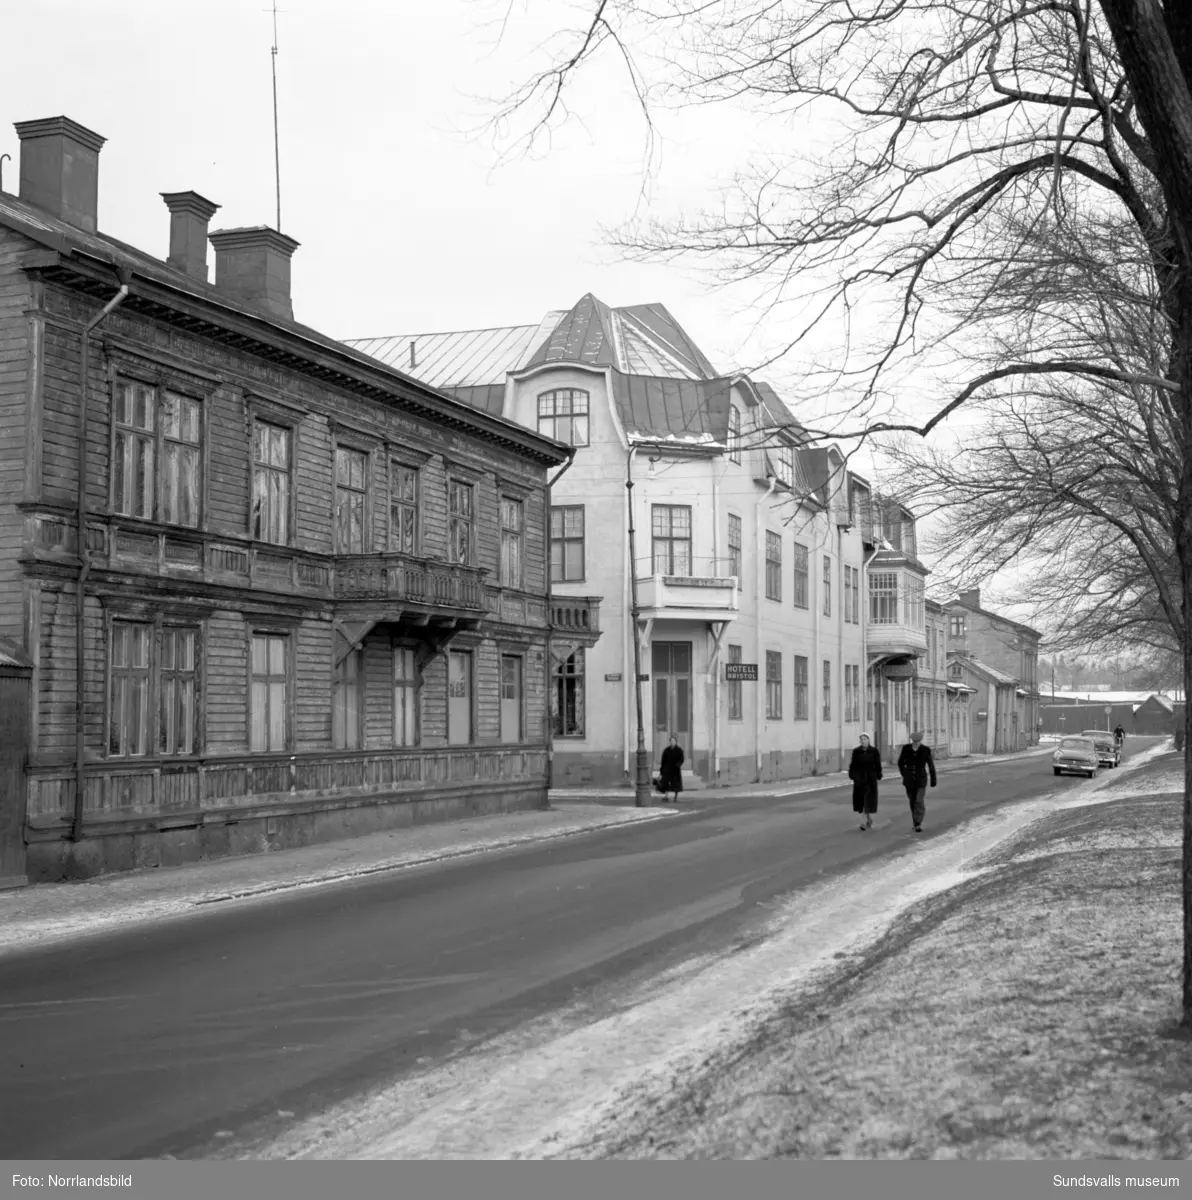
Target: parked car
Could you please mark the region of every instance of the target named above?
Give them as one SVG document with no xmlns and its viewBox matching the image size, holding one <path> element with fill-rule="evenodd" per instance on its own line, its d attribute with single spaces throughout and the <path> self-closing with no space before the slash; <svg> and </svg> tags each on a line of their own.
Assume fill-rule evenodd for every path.
<svg viewBox="0 0 1192 1200">
<path fill-rule="evenodd" d="M 1094 741 L 1090 737 L 1072 735 L 1063 737 L 1053 754 L 1053 771 L 1056 776 L 1066 773 L 1084 774 L 1093 779 L 1100 765 L 1100 757 Z"/>
<path fill-rule="evenodd" d="M 1121 756 L 1119 747 L 1113 732 L 1101 730 L 1084 730 L 1081 735 L 1094 741 L 1098 753 L 1100 764 L 1111 767 L 1119 765 Z"/>
</svg>

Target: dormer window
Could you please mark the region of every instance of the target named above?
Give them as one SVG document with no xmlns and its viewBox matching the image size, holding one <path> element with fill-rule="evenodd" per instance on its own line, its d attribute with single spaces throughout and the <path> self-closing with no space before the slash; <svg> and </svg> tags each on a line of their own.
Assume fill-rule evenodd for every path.
<svg viewBox="0 0 1192 1200">
<path fill-rule="evenodd" d="M 589 392 L 580 389 L 564 388 L 541 393 L 537 398 L 538 410 L 538 432 L 574 447 L 588 446 L 589 442 Z"/>
</svg>

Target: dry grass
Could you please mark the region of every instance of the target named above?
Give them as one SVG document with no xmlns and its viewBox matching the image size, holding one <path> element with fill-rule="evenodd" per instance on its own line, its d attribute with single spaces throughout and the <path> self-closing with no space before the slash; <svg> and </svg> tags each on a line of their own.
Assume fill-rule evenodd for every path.
<svg viewBox="0 0 1192 1200">
<path fill-rule="evenodd" d="M 601 1156 L 673 1158 L 1185 1158 L 1192 1150 L 1192 1042 L 1177 1024 L 1181 941 L 1179 854 L 1181 795 L 1154 793 L 1057 813 L 985 859 L 983 876 L 920 905 L 879 946 L 817 996 L 802 999 L 743 1046 L 724 1052 L 705 1074 L 652 1117 L 648 1130 L 603 1143 Z M 1165 758 L 1130 779 L 1135 788 L 1171 783 L 1171 761 Z"/>
</svg>

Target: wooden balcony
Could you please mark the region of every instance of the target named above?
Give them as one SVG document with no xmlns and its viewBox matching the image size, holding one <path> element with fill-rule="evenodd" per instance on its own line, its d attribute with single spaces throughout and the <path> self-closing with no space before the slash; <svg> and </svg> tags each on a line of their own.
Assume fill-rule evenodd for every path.
<svg viewBox="0 0 1192 1200">
<path fill-rule="evenodd" d="M 442 609 L 454 609 L 483 613 L 487 608 L 484 581 L 487 572 L 480 568 L 423 559 L 401 554 L 337 556 L 334 561 L 334 595 L 337 600 L 346 601 L 384 600 Z"/>
</svg>

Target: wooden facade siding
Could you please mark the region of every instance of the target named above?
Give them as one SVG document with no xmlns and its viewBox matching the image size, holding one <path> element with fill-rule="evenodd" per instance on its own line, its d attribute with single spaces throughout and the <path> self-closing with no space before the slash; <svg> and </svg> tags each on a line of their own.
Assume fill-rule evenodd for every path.
<svg viewBox="0 0 1192 1200">
<path fill-rule="evenodd" d="M 16 504 L 24 497 L 28 389 L 29 385 L 28 310 L 32 302 L 32 288 L 26 277 L 16 270 L 18 257 L 25 248 L 24 240 L 0 230 L 0 636 L 23 640 L 24 626 L 24 597 L 18 560 L 21 552 L 25 519 Z"/>
<path fill-rule="evenodd" d="M 331 698 L 332 630 L 329 622 L 302 624 L 294 640 L 294 746 L 300 750 L 327 750 L 332 744 Z"/>
<path fill-rule="evenodd" d="M 304 374 L 305 345 L 281 323 L 268 336 L 295 339 L 291 368 L 144 314 L 136 277 L 129 305 L 115 309 L 91 335 L 87 400 L 87 594 L 85 604 L 83 835 L 177 829 L 257 811 L 295 815 L 357 803 L 414 802 L 447 814 L 505 787 L 501 806 L 543 803 L 546 771 L 546 641 L 545 446 L 498 440 L 479 416 L 438 420 L 430 395 L 407 410 L 409 382 L 393 379 L 394 399 L 368 397 L 321 381 L 333 349 L 319 350 L 320 366 Z M 44 845 L 66 836 L 74 803 L 77 705 L 75 618 L 80 329 L 105 303 L 65 273 L 28 275 L 14 263 L 29 243 L 0 229 L 0 632 L 24 641 L 33 660 L 34 718 L 28 789 L 29 829 Z M 126 377 L 190 394 L 202 404 L 198 517 L 186 527 L 113 512 L 113 396 Z M 152 622 L 147 755 L 114 756 L 110 750 L 111 630 L 114 619 Z M 253 419 L 277 421 L 292 429 L 290 540 L 278 546 L 250 538 Z M 250 753 L 252 631 L 279 631 L 289 636 L 288 742 L 284 753 Z M 162 699 L 175 678 L 165 666 L 163 624 L 196 628 L 195 733 L 191 754 L 163 755 Z M 364 630 L 361 746 L 350 749 L 333 745 L 335 623 Z M 366 545 L 353 556 L 335 544 L 335 446 L 341 441 L 369 454 Z M 421 669 L 418 747 L 394 747 L 393 643 L 398 637 L 415 645 Z M 396 459 L 418 470 L 418 547 L 412 557 L 390 549 L 390 461 Z M 473 655 L 471 744 L 448 747 L 447 662 L 451 649 Z M 466 566 L 448 562 L 448 486 L 457 477 L 475 487 L 473 556 Z M 521 588 L 500 587 L 501 494 L 516 494 L 524 505 Z M 523 657 L 523 745 L 501 748 L 501 652 Z M 251 322 L 212 307 L 213 319 L 255 328 Z M 186 286 L 184 304 L 199 304 Z"/>
<path fill-rule="evenodd" d="M 480 783 L 515 780 L 543 784 L 547 757 L 541 747 L 478 747 L 474 746 L 361 753 L 348 758 L 311 758 L 294 761 L 207 760 L 180 770 L 147 765 L 142 769 L 108 770 L 88 778 L 84 806 L 87 817 L 100 822 L 141 817 L 160 819 L 183 813 L 210 814 L 212 809 L 228 810 L 299 806 L 320 799 L 348 800 L 389 793 L 396 799 L 415 798 L 427 785 Z M 34 830 L 63 827 L 74 806 L 74 778 L 67 773 L 38 771 L 31 781 L 29 816 Z"/>
</svg>

